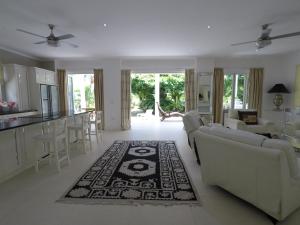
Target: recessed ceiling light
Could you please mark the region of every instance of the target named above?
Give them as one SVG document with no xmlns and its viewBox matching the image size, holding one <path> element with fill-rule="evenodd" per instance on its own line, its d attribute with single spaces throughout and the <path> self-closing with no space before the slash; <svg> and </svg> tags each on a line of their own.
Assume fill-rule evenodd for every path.
<svg viewBox="0 0 300 225">
<path fill-rule="evenodd" d="M 102 25 L 105 27 L 109 26 L 105 23 Z"/>
<path fill-rule="evenodd" d="M 211 29 L 211 26 L 209 25 L 206 27 L 209 29 Z"/>
</svg>

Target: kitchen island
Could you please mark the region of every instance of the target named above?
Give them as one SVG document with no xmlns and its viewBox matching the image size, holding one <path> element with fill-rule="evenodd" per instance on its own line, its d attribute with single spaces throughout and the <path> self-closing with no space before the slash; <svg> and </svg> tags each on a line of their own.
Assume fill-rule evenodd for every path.
<svg viewBox="0 0 300 225">
<path fill-rule="evenodd" d="M 55 115 L 36 115 L 21 117 L 12 118 L 8 119 L 0 120 L 0 183 L 31 167 L 33 167 L 35 162 L 35 153 L 37 148 L 43 155 L 44 146 L 40 143 L 34 141 L 33 137 L 42 133 L 43 129 L 43 123 L 67 117 L 69 121 L 82 114 L 89 113 L 88 111 L 82 111 L 77 113 L 71 112 L 61 112 Z"/>
</svg>

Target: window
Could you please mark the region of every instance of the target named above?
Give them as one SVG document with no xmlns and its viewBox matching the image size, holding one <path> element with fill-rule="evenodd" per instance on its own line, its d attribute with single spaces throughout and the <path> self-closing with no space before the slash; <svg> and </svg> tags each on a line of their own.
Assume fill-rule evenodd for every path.
<svg viewBox="0 0 300 225">
<path fill-rule="evenodd" d="M 226 73 L 224 76 L 224 89 L 223 104 L 223 108 L 226 109 L 244 109 L 248 108 L 248 102 L 247 104 L 248 94 L 248 76 L 247 74 L 237 73 Z"/>
<path fill-rule="evenodd" d="M 68 90 L 69 106 L 71 109 L 72 107 L 75 112 L 79 112 L 82 110 L 91 109 L 95 108 L 94 89 L 94 75 L 92 74 L 69 74 L 68 79 Z"/>
</svg>

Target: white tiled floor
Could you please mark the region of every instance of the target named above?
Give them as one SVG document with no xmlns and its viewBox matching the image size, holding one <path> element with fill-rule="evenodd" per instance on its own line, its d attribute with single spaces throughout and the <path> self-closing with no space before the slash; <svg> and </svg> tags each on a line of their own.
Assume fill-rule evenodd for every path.
<svg viewBox="0 0 300 225">
<path fill-rule="evenodd" d="M 124 225 L 166 225 L 170 224 L 175 225 L 270 225 L 272 224 L 265 214 L 250 205 L 228 193 L 216 187 L 204 185 L 201 180 L 200 168 L 196 163 L 194 155 L 189 148 L 186 139 L 186 137 L 182 122 L 177 122 L 167 119 L 164 123 L 144 120 L 142 125 L 134 120 L 131 131 L 106 131 L 104 134 L 104 143 L 97 146 L 95 141 L 93 141 L 93 151 L 87 154 L 83 154 L 79 151 L 75 149 L 72 150 L 71 165 L 63 168 L 60 174 L 57 173 L 54 166 L 44 165 L 39 173 L 35 173 L 33 168 L 28 170 L 8 181 L 0 185 L 0 225 L 7 225 L 90 225 L 100 224 L 104 225 L 108 224 L 113 225 L 117 224 Z M 157 206 L 134 206 L 84 205 L 64 204 L 55 202 L 90 165 L 117 139 L 169 140 L 175 140 L 178 148 L 195 185 L 199 193 L 203 207 L 176 206 L 171 207 Z M 293 225 L 300 224 L 300 212 L 296 212 L 281 224 L 288 224 Z"/>
</svg>

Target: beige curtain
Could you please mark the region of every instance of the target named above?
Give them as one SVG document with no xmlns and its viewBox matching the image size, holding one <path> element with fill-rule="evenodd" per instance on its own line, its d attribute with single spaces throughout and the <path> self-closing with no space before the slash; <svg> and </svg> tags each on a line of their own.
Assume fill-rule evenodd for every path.
<svg viewBox="0 0 300 225">
<path fill-rule="evenodd" d="M 185 72 L 185 110 L 186 112 L 197 109 L 196 108 L 196 104 L 195 91 L 195 70 L 193 69 L 186 69 Z"/>
<path fill-rule="evenodd" d="M 101 118 L 101 129 L 104 129 L 104 104 L 103 79 L 103 69 L 94 69 L 94 87 L 95 105 L 95 110 L 98 111 L 102 111 Z"/>
<path fill-rule="evenodd" d="M 248 108 L 251 109 L 256 109 L 260 118 L 261 114 L 262 100 L 263 88 L 263 81 L 264 69 L 262 68 L 251 68 L 250 71 L 249 75 L 249 79 L 248 84 L 249 82 L 248 97 Z"/>
<path fill-rule="evenodd" d="M 124 130 L 130 129 L 131 125 L 131 117 L 130 113 L 131 101 L 130 95 L 131 89 L 131 71 L 129 70 L 122 70 L 121 73 L 121 128 Z"/>
<path fill-rule="evenodd" d="M 213 119 L 214 123 L 222 123 L 223 102 L 224 88 L 224 73 L 223 68 L 216 68 L 214 69 L 213 80 L 213 104 Z"/>
<path fill-rule="evenodd" d="M 66 70 L 64 69 L 59 69 L 57 70 L 57 74 L 59 89 L 59 96 L 60 106 L 60 110 L 63 115 L 66 115 L 68 109 L 67 98 L 67 77 Z"/>
</svg>

